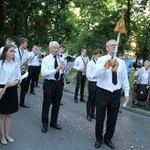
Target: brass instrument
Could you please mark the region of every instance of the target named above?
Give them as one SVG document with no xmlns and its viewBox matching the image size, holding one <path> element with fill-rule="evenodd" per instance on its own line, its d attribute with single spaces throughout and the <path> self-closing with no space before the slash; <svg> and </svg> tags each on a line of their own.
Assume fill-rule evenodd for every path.
<svg viewBox="0 0 150 150">
<path fill-rule="evenodd" d="M 20 67 L 21 69 L 21 75 L 25 74 L 26 70 L 26 64 L 34 58 L 35 54 L 34 53 L 27 59 L 26 60 L 26 61 L 22 63 Z"/>
<path fill-rule="evenodd" d="M 67 74 L 65 70 L 65 67 L 63 71 L 63 76 L 67 85 L 68 83 L 69 85 L 70 81 Z M 57 56 L 59 60 L 60 64 L 61 62 L 61 60 L 58 53 Z"/>
</svg>

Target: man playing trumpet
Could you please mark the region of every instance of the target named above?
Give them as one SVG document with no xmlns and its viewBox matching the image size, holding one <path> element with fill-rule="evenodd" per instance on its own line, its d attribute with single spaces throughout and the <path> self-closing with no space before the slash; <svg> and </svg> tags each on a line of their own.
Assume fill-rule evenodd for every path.
<svg viewBox="0 0 150 150">
<path fill-rule="evenodd" d="M 61 98 L 62 98 L 64 84 L 63 77 L 63 72 L 64 66 L 63 61 L 62 63 L 59 57 L 58 59 L 59 46 L 58 42 L 54 41 L 51 41 L 49 44 L 49 48 L 50 54 L 43 59 L 41 67 L 41 74 L 44 78 L 43 91 L 43 95 L 42 114 L 42 132 L 45 133 L 48 131 L 48 125 L 58 130 L 60 130 L 63 128 L 57 124 L 57 120 L 59 112 Z M 51 116 L 50 123 L 49 122 L 49 112 L 50 104 L 52 104 Z"/>
<path fill-rule="evenodd" d="M 111 140 L 114 134 L 118 113 L 120 105 L 121 93 L 121 88 L 124 90 L 126 103 L 129 99 L 129 85 L 127 71 L 126 67 L 125 62 L 117 57 L 114 58 L 116 44 L 117 44 L 116 40 L 112 39 L 106 43 L 106 49 L 108 52 L 108 54 L 99 58 L 97 61 L 97 66 L 96 64 L 97 69 L 95 73 L 97 77 L 97 89 L 96 110 L 96 124 L 95 133 L 96 139 L 95 146 L 96 148 L 100 148 L 103 140 L 106 145 L 112 149 L 116 148 L 115 147 Z M 106 131 L 103 137 L 103 127 L 105 118 L 106 110 L 107 112 L 107 116 Z"/>
</svg>

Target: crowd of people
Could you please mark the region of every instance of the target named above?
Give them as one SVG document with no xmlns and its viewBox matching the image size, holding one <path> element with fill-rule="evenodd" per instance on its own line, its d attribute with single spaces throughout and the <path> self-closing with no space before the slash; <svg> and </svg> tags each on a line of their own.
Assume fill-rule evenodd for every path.
<svg viewBox="0 0 150 150">
<path fill-rule="evenodd" d="M 5 46 L 1 48 L 0 53 L 0 118 L 1 143 L 6 145 L 8 141 L 14 143 L 14 139 L 9 134 L 9 130 L 12 114 L 18 111 L 18 102 L 20 107 L 29 108 L 29 107 L 25 102 L 25 97 L 29 90 L 31 95 L 36 95 L 34 88 L 38 86 L 38 80 L 40 72 L 42 77 L 44 78 L 43 89 L 43 100 L 41 114 L 42 129 L 40 130 L 44 133 L 48 132 L 48 126 L 60 130 L 63 128 L 57 122 L 59 114 L 60 105 L 64 105 L 61 102 L 63 93 L 65 74 L 66 76 L 65 67 L 68 64 L 66 59 L 69 55 L 65 50 L 65 46 L 55 41 L 51 41 L 49 44 L 49 54 L 42 59 L 42 53 L 38 45 L 34 44 L 30 53 L 27 48 L 28 44 L 28 40 L 25 38 L 19 38 L 19 45 L 15 46 L 11 38 L 7 38 Z M 103 56 L 103 50 L 99 48 L 93 51 L 93 55 L 91 59 L 87 56 L 87 48 L 82 48 L 79 56 L 75 58 L 73 68 L 77 71 L 76 76 L 76 84 L 74 97 L 74 101 L 76 104 L 80 102 L 86 102 L 86 117 L 88 121 L 92 121 L 92 119 L 96 119 L 95 132 L 95 139 L 96 137 L 95 147 L 100 148 L 103 142 L 112 149 L 115 149 L 115 145 L 111 141 L 115 131 L 115 127 L 119 110 L 121 98 L 121 91 L 124 90 L 125 101 L 129 102 L 129 94 L 130 88 L 129 83 L 129 79 L 133 65 L 131 60 L 128 58 L 128 54 L 126 51 L 124 55 L 119 55 L 115 57 L 116 40 L 112 39 L 106 42 L 106 48 L 107 54 Z M 143 83 L 149 83 L 150 62 L 146 61 L 143 68 L 139 71 L 135 73 L 135 76 L 140 75 L 139 80 Z M 87 102 L 84 96 L 84 92 L 86 80 L 88 80 L 88 97 Z M 107 117 L 106 130 L 103 136 L 103 132 L 104 122 L 107 112 Z M 20 84 L 20 99 L 18 100 L 17 88 Z M 51 117 L 48 115 L 51 107 Z"/>
</svg>

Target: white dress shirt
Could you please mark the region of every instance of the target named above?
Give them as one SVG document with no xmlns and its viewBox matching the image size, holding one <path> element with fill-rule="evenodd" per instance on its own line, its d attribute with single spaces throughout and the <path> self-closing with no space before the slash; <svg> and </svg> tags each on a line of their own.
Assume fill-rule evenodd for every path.
<svg viewBox="0 0 150 150">
<path fill-rule="evenodd" d="M 18 61 L 20 65 L 25 62 L 28 58 L 28 51 L 24 49 L 22 50 L 18 49 L 17 47 L 15 50 L 15 60 L 17 63 Z M 19 52 L 20 50 L 20 54 Z"/>
<path fill-rule="evenodd" d="M 38 56 L 35 55 L 33 51 L 28 53 L 28 58 L 30 58 L 31 56 L 31 58 L 28 62 L 28 66 L 40 66 L 39 60 Z"/>
<path fill-rule="evenodd" d="M 54 76 L 56 72 L 56 70 L 54 64 L 55 60 L 54 55 L 50 54 L 44 58 L 41 65 L 41 74 L 45 79 L 52 80 L 56 80 Z M 60 61 L 57 56 L 57 61 L 59 65 Z M 63 72 L 61 69 L 59 72 L 61 76 L 61 72 L 62 74 Z"/>
<path fill-rule="evenodd" d="M 94 73 L 96 70 L 96 60 L 93 60 L 92 58 L 92 60 L 88 62 L 86 72 L 86 76 L 89 81 L 91 81 L 96 82 L 97 80 L 97 79 L 94 75 L 96 74 Z"/>
<path fill-rule="evenodd" d="M 4 47 L 1 47 L 0 50 L 0 56 L 2 54 Z"/>
<path fill-rule="evenodd" d="M 89 61 L 88 57 L 79 56 L 75 59 L 75 61 L 74 61 L 74 67 L 73 68 L 79 71 L 80 69 L 83 69 L 85 67 L 85 65 L 87 65 Z M 85 61 L 83 62 L 83 60 Z M 84 62 L 85 62 L 85 63 Z"/>
<path fill-rule="evenodd" d="M 111 59 L 111 56 L 110 55 L 107 55 L 103 56 L 99 58 L 98 57 L 97 63 L 96 65 L 97 69 L 95 73 L 97 76 L 97 86 L 104 89 L 109 91 L 112 92 L 116 90 L 118 90 L 122 88 L 123 88 L 125 95 L 125 96 L 129 96 L 129 90 L 130 90 L 128 78 L 127 71 L 125 63 L 122 59 L 116 58 L 116 59 L 119 64 L 119 66 L 117 70 L 117 83 L 115 86 L 112 82 L 112 68 L 106 69 L 104 66 L 106 62 L 106 61 Z"/>
<path fill-rule="evenodd" d="M 21 79 L 21 75 L 20 66 L 19 64 L 13 61 L 8 62 L 6 59 L 2 65 L 2 60 L 0 60 L 0 84 L 6 84 L 6 82 L 10 82 L 15 80 L 19 80 Z"/>
</svg>

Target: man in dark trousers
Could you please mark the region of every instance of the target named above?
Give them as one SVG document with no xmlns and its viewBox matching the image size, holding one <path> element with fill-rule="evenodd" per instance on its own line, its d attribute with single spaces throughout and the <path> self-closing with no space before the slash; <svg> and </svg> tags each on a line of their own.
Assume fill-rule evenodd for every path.
<svg viewBox="0 0 150 150">
<path fill-rule="evenodd" d="M 95 146 L 96 148 L 100 148 L 103 140 L 105 144 L 112 149 L 115 149 L 115 145 L 113 144 L 111 140 L 114 134 L 118 113 L 120 105 L 121 92 L 121 88 L 124 90 L 126 103 L 129 99 L 129 84 L 126 66 L 124 61 L 114 56 L 116 44 L 116 40 L 111 39 L 113 40 L 109 40 L 106 44 L 106 49 L 108 52 L 108 54 L 99 58 L 97 61 L 97 66 L 96 64 L 97 71 L 96 69 L 95 74 L 97 77 L 97 88 L 96 109 L 96 125 L 95 129 L 96 139 Z M 103 128 L 106 112 L 107 111 L 106 131 L 105 132 L 104 137 L 103 134 Z"/>
<path fill-rule="evenodd" d="M 25 65 L 27 64 L 28 56 L 28 51 L 25 49 L 27 49 L 28 41 L 26 38 L 20 38 L 19 41 L 19 47 L 15 49 L 15 61 L 20 63 L 21 69 L 21 75 L 24 75 L 26 72 L 26 67 Z M 26 77 L 22 79 L 20 86 L 21 86 L 20 97 L 20 106 L 25 108 L 29 108 L 30 107 L 26 105 L 25 102 L 26 89 L 27 81 L 27 77 Z"/>
<path fill-rule="evenodd" d="M 59 46 L 58 42 L 54 41 L 53 41 L 49 43 L 49 48 L 50 54 L 43 59 L 41 67 L 41 75 L 45 78 L 43 86 L 43 96 L 42 115 L 42 132 L 45 133 L 48 131 L 49 118 L 48 116 L 49 112 L 50 104 L 52 104 L 51 117 L 50 123 L 50 127 L 60 130 L 63 128 L 57 124 L 57 120 L 59 112 L 61 98 L 62 98 L 64 82 L 63 81 L 63 76 L 64 62 L 59 59 L 61 58 L 58 58 Z"/>
<path fill-rule="evenodd" d="M 29 52 L 28 57 L 30 58 L 28 62 L 28 71 L 29 73 L 27 79 L 27 87 L 26 91 L 27 93 L 30 86 L 30 93 L 34 95 L 36 95 L 35 91 L 34 90 L 35 85 L 36 77 L 38 73 L 40 64 L 39 61 L 39 59 L 37 55 L 38 50 L 38 46 L 37 45 L 33 45 L 32 50 L 33 51 Z"/>
<path fill-rule="evenodd" d="M 97 79 L 94 75 L 94 72 L 96 68 L 96 62 L 99 57 L 102 56 L 102 51 L 101 49 L 98 49 L 94 50 L 92 59 L 89 62 L 87 66 L 86 76 L 89 82 L 88 83 L 88 99 L 86 104 L 87 112 L 87 119 L 88 121 L 92 121 L 92 118 L 96 119 L 95 111 L 96 101 L 96 96 L 97 86 L 96 88 Z"/>
<path fill-rule="evenodd" d="M 74 101 L 76 103 L 78 103 L 78 94 L 80 88 L 80 100 L 81 102 L 85 102 L 84 95 L 84 90 L 86 79 L 86 68 L 89 60 L 87 56 L 86 57 L 87 51 L 88 50 L 84 48 L 82 49 L 81 50 L 81 55 L 76 58 L 74 62 L 74 66 L 73 68 L 77 70 L 77 81 L 75 90 Z"/>
</svg>

